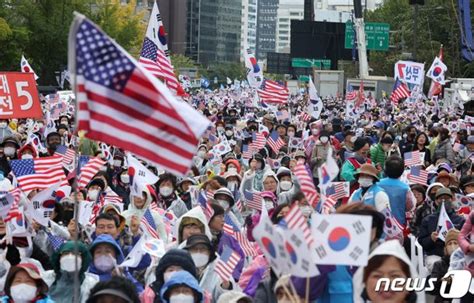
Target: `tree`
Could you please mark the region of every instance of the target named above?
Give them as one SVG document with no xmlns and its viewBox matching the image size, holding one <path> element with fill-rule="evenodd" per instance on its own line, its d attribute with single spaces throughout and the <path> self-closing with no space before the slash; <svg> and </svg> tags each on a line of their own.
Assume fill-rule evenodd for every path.
<svg viewBox="0 0 474 303">
<path fill-rule="evenodd" d="M 180 54 L 172 54 L 170 57 L 172 65 L 173 65 L 175 75 L 178 76 L 179 72 L 180 69 L 187 68 L 199 68 L 198 64 L 196 64 L 196 62 L 190 58 Z"/>
</svg>

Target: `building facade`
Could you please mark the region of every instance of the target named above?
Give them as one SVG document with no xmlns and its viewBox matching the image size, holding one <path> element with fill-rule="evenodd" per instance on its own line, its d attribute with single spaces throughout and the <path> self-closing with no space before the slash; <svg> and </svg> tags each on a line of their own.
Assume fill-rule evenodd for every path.
<svg viewBox="0 0 474 303">
<path fill-rule="evenodd" d="M 266 59 L 266 52 L 275 52 L 276 48 L 276 24 L 277 12 L 279 0 L 259 0 L 258 3 L 257 17 L 256 50 L 256 56 L 258 61 Z"/>
<path fill-rule="evenodd" d="M 277 24 L 276 29 L 276 52 L 283 53 L 290 53 L 291 29 L 291 20 L 303 20 L 304 16 L 304 0 L 280 0 L 279 5 L 277 11 L 277 16 L 276 20 Z"/>
<path fill-rule="evenodd" d="M 258 0 L 242 0 L 241 38 L 240 61 L 243 61 L 244 55 L 247 47 L 251 49 L 254 53 L 256 51 L 257 23 L 257 18 Z"/>
</svg>

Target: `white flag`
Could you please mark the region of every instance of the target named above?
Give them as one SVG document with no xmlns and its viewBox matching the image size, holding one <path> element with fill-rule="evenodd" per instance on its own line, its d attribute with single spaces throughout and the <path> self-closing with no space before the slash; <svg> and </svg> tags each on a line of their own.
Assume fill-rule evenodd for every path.
<svg viewBox="0 0 474 303">
<path fill-rule="evenodd" d="M 323 108 L 323 103 L 321 99 L 318 94 L 317 90 L 310 76 L 308 92 L 309 96 L 308 112 L 309 112 L 313 118 L 318 119 L 319 119 L 321 112 Z"/>
<path fill-rule="evenodd" d="M 146 236 L 142 235 L 139 240 L 133 247 L 132 249 L 121 264 L 117 267 L 137 267 L 140 262 L 142 258 L 145 253 L 143 246 L 146 240 Z"/>
<path fill-rule="evenodd" d="M 21 71 L 24 73 L 33 73 L 36 81 L 39 78 L 34 71 L 24 56 L 22 54 L 21 63 Z"/>
<path fill-rule="evenodd" d="M 437 225 L 438 237 L 440 240 L 445 241 L 446 234 L 447 234 L 450 229 L 454 228 L 454 226 L 447 213 L 444 204 L 444 202 L 441 207 Z"/>
<path fill-rule="evenodd" d="M 434 81 L 439 83 L 443 85 L 445 84 L 445 73 L 447 70 L 447 66 L 441 61 L 439 57 L 435 57 L 435 59 L 432 64 L 426 75 Z"/>
<path fill-rule="evenodd" d="M 372 216 L 342 214 L 320 215 L 316 213 L 311 218 L 311 226 L 312 234 L 315 240 L 315 250 L 313 253 L 316 264 L 365 266 L 367 263 L 371 238 L 372 220 Z"/>
<path fill-rule="evenodd" d="M 141 190 L 147 185 L 151 185 L 156 183 L 159 178 L 149 170 L 139 161 L 129 153 L 127 155 L 127 160 L 129 168 L 131 191 L 132 195 L 137 195 L 141 196 Z"/>
</svg>

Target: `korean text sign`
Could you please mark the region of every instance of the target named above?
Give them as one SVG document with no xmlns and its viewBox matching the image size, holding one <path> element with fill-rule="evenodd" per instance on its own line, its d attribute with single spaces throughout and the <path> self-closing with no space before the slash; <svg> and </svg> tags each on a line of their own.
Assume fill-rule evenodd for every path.
<svg viewBox="0 0 474 303">
<path fill-rule="evenodd" d="M 42 112 L 35 79 L 33 73 L 7 72 L 0 72 L 0 119 L 19 118 L 42 118 Z"/>
</svg>

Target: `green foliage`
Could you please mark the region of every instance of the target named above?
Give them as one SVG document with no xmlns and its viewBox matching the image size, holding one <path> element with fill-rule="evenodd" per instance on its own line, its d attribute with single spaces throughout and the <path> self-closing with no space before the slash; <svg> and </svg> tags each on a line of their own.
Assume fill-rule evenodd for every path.
<svg viewBox="0 0 474 303">
<path fill-rule="evenodd" d="M 215 63 L 210 65 L 207 69 L 199 71 L 203 75 L 211 81 L 213 81 L 216 76 L 220 83 L 226 83 L 227 76 L 228 77 L 233 80 L 236 79 L 245 79 L 246 75 L 246 71 L 245 66 L 241 63 Z"/>
<path fill-rule="evenodd" d="M 178 70 L 184 68 L 196 68 L 197 66 L 196 62 L 190 58 L 180 54 L 171 54 L 171 62 L 174 68 L 175 74 L 178 74 Z"/>
<path fill-rule="evenodd" d="M 35 71 L 41 77 L 38 81 L 40 85 L 56 85 L 55 71 L 61 71 L 67 66 L 67 41 L 70 25 L 73 19 L 73 12 L 77 11 L 85 15 L 102 26 L 107 33 L 132 54 L 138 55 L 144 34 L 145 25 L 142 12 L 135 13 L 135 1 L 122 7 L 118 0 L 76 0 L 72 1 L 56 0 L 18 0 L 14 1 L 0 0 L 0 41 L 1 45 L 0 60 L 0 71 L 19 71 L 21 55 L 24 54 Z"/>
<path fill-rule="evenodd" d="M 382 75 L 393 76 L 393 66 L 396 61 L 404 59 L 403 53 L 414 53 L 416 44 L 416 62 L 425 62 L 425 69 L 427 69 L 439 51 L 440 45 L 443 44 L 444 50 L 444 61 L 448 67 L 448 77 L 474 77 L 473 69 L 467 67 L 467 62 L 463 61 L 460 54 L 460 29 L 456 17 L 456 12 L 451 1 L 439 0 L 426 1 L 424 6 L 418 6 L 418 10 L 415 14 L 415 7 L 409 5 L 407 0 L 386 0 L 382 7 L 367 14 L 366 22 L 385 22 L 390 24 L 391 36 L 391 45 L 395 47 L 386 52 L 371 51 L 369 66 L 374 69 L 373 75 Z M 415 33 L 415 17 L 418 26 Z"/>
</svg>

